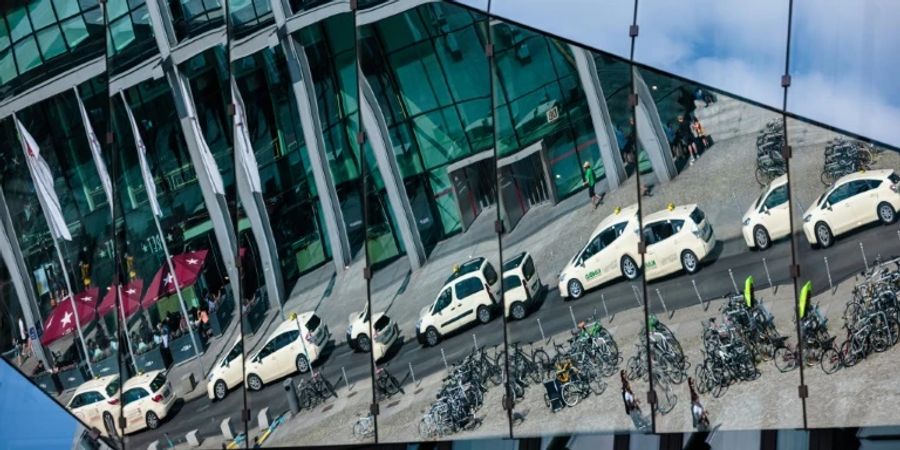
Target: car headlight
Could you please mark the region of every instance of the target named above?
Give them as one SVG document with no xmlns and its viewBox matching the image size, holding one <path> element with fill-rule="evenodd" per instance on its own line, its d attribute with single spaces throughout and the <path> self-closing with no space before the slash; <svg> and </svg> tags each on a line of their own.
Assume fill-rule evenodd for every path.
<svg viewBox="0 0 900 450">
<path fill-rule="evenodd" d="M 750 223 L 750 218 L 748 217 L 743 219 L 743 224 L 744 226 L 748 226 Z"/>
<path fill-rule="evenodd" d="M 562 282 L 566 277 L 565 273 L 563 272 L 562 272 L 557 276 L 559 277 L 559 281 Z"/>
<path fill-rule="evenodd" d="M 214 375 L 213 371 L 210 371 L 207 375 L 206 377 L 208 381 L 212 381 Z"/>
<path fill-rule="evenodd" d="M 808 223 L 811 219 L 812 218 L 811 214 L 808 214 L 803 217 L 803 221 L 804 223 Z"/>
</svg>

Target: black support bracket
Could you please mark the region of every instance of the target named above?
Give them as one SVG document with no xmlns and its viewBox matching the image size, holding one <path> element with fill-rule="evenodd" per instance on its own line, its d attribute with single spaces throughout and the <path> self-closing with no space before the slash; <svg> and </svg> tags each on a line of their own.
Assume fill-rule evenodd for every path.
<svg viewBox="0 0 900 450">
<path fill-rule="evenodd" d="M 782 76 L 781 81 L 781 86 L 785 88 L 789 87 L 791 84 L 791 76 L 788 74 L 786 74 Z"/>
<path fill-rule="evenodd" d="M 367 281 L 372 279 L 372 271 L 371 267 L 367 267 L 369 266 L 365 267 L 364 266 L 363 271 L 364 279 L 367 280 Z"/>
<path fill-rule="evenodd" d="M 634 24 L 629 26 L 629 37 L 634 38 L 638 36 L 639 34 L 639 26 L 636 24 Z"/>
<path fill-rule="evenodd" d="M 490 43 L 485 46 L 485 55 L 489 58 L 493 56 L 493 43 Z"/>
<path fill-rule="evenodd" d="M 504 231 L 503 221 L 497 220 L 494 223 L 494 228 L 496 233 L 501 235 Z"/>
<path fill-rule="evenodd" d="M 377 403 L 374 403 L 370 404 L 370 414 L 374 416 L 380 415 L 379 414 L 379 404 Z"/>
<path fill-rule="evenodd" d="M 246 423 L 249 423 L 251 419 L 251 410 L 249 409 L 243 409 L 242 412 L 242 421 Z"/>
<path fill-rule="evenodd" d="M 364 131 L 359 131 L 357 134 L 357 143 L 361 146 L 365 143 L 365 139 L 366 139 Z"/>
<path fill-rule="evenodd" d="M 107 132 L 105 136 L 106 144 L 111 145 L 114 141 L 114 133 L 111 131 L 107 131 Z"/>
<path fill-rule="evenodd" d="M 795 264 L 790 266 L 790 274 L 792 278 L 799 278 L 800 276 L 800 266 Z"/>
<path fill-rule="evenodd" d="M 646 253 L 646 247 L 645 242 L 641 241 L 638 244 L 638 254 L 640 254 L 642 255 Z"/>
<path fill-rule="evenodd" d="M 799 398 L 804 399 L 808 398 L 809 392 L 808 387 L 809 386 L 804 384 L 798 386 L 798 392 Z"/>
<path fill-rule="evenodd" d="M 657 403 L 657 395 L 655 391 L 656 390 L 651 390 L 647 392 L 647 399 L 649 404 L 652 405 L 656 405 Z"/>
<path fill-rule="evenodd" d="M 629 104 L 631 108 L 635 108 L 638 104 L 639 100 L 637 94 L 633 93 L 629 95 Z"/>
<path fill-rule="evenodd" d="M 785 159 L 790 159 L 792 155 L 792 146 L 786 144 L 782 146 L 782 157 Z"/>
</svg>

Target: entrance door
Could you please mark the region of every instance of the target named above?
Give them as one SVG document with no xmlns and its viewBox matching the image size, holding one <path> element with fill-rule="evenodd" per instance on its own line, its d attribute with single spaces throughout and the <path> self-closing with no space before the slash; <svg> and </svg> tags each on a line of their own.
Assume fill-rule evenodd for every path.
<svg viewBox="0 0 900 450">
<path fill-rule="evenodd" d="M 535 205 L 551 198 L 548 188 L 546 175 L 540 152 L 535 152 L 527 157 L 509 162 L 501 167 L 501 192 L 506 220 L 506 226 L 509 231 L 516 226 L 521 218 Z M 501 165 L 505 161 L 501 160 Z"/>
</svg>

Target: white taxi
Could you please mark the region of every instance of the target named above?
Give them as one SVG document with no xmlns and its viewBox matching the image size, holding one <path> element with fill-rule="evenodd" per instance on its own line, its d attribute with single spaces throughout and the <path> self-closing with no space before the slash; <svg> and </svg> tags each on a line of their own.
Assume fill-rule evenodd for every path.
<svg viewBox="0 0 900 450">
<path fill-rule="evenodd" d="M 346 335 L 348 344 L 352 349 L 363 352 L 372 351 L 375 362 L 381 360 L 399 336 L 399 326 L 387 316 L 384 312 L 376 314 L 373 326 L 375 335 L 374 343 L 370 337 L 369 326 L 370 316 L 368 303 L 366 303 L 364 310 L 350 315 L 348 319 L 349 323 Z"/>
<path fill-rule="evenodd" d="M 504 314 L 508 317 L 518 320 L 523 319 L 533 307 L 544 290 L 544 286 L 536 269 L 532 256 L 527 252 L 523 252 L 504 262 L 503 267 L 503 280 Z"/>
<path fill-rule="evenodd" d="M 119 392 L 120 382 L 118 374 L 90 380 L 77 387 L 66 408 L 85 424 L 90 427 L 100 429 L 103 435 L 108 436 L 117 429 L 116 425 L 120 412 Z"/>
<path fill-rule="evenodd" d="M 640 258 L 638 253 L 640 240 L 639 227 L 639 214 L 638 205 L 634 204 L 625 208 L 615 208 L 613 213 L 602 220 L 591 234 L 586 245 L 572 258 L 559 275 L 559 292 L 562 297 L 580 298 L 586 290 L 601 284 L 623 276 L 632 281 L 640 275 Z"/>
<path fill-rule="evenodd" d="M 176 400 L 171 384 L 167 379 L 165 371 L 157 370 L 135 376 L 126 381 L 122 388 L 122 406 L 125 419 L 125 428 L 123 434 L 131 433 L 145 429 L 157 429 L 172 410 Z"/>
<path fill-rule="evenodd" d="M 704 212 L 695 204 L 679 206 L 669 204 L 666 209 L 650 214 L 644 218 L 645 266 L 645 276 L 648 281 L 682 270 L 690 274 L 696 273 L 700 268 L 701 263 L 710 253 L 716 244 L 713 229 Z"/>
<path fill-rule="evenodd" d="M 767 186 L 742 218 L 742 234 L 748 247 L 764 250 L 770 247 L 773 241 L 786 237 L 790 234 L 790 224 L 788 182 L 786 174 L 775 179 Z"/>
<path fill-rule="evenodd" d="M 834 183 L 833 187 L 821 195 L 812 206 L 807 209 L 803 216 L 803 231 L 810 244 L 825 248 L 833 245 L 835 237 L 858 227 L 877 221 L 887 224 L 893 223 L 896 218 L 896 213 L 900 205 L 900 194 L 898 188 L 900 177 L 893 170 L 884 169 L 853 173 L 840 178 Z"/>
<path fill-rule="evenodd" d="M 454 267 L 453 273 L 445 283 L 433 303 L 420 310 L 420 317 L 416 325 L 416 335 L 420 344 L 428 346 L 436 345 L 444 335 L 476 321 L 483 324 L 489 322 L 493 317 L 493 312 L 497 307 L 497 297 L 494 291 L 498 284 L 498 274 L 491 264 L 483 257 L 469 260 L 460 266 Z"/>
<path fill-rule="evenodd" d="M 207 377 L 207 391 L 209 400 L 221 400 L 225 398 L 230 390 L 239 385 L 243 377 L 243 365 L 244 365 L 242 336 L 238 336 L 236 340 L 232 346 L 219 362 L 213 367 Z"/>
<path fill-rule="evenodd" d="M 248 389 L 255 391 L 261 390 L 265 384 L 296 372 L 305 373 L 309 371 L 312 363 L 317 361 L 330 335 L 327 327 L 317 315 L 311 312 L 298 315 L 292 313 L 290 317 L 279 325 L 267 338 L 263 346 L 246 363 L 245 370 L 246 374 L 245 383 Z"/>
</svg>

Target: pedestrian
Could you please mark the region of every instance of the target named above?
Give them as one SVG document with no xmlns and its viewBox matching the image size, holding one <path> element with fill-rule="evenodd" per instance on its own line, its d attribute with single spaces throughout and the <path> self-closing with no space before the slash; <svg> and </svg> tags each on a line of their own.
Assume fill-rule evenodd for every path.
<svg viewBox="0 0 900 450">
<path fill-rule="evenodd" d="M 584 177 L 584 183 L 588 188 L 588 192 L 594 211 L 602 201 L 602 197 L 598 195 L 595 190 L 596 182 L 596 176 L 593 170 L 592 170 L 590 162 L 585 161 L 583 165 L 584 171 L 583 175 Z"/>
<path fill-rule="evenodd" d="M 691 409 L 693 420 L 693 424 L 694 428 L 701 432 L 709 430 L 709 421 L 708 416 L 704 408 L 700 402 L 698 394 L 694 386 L 693 379 L 688 376 L 688 382 L 691 398 Z"/>
<path fill-rule="evenodd" d="M 628 381 L 624 370 L 620 370 L 620 376 L 622 384 L 622 396 L 625 407 L 626 414 L 630 416 L 636 429 L 643 431 L 648 429 L 650 424 L 643 416 L 640 408 L 640 404 L 633 392 Z"/>
<path fill-rule="evenodd" d="M 702 149 L 705 151 L 709 146 L 707 137 L 704 129 L 699 119 L 695 118 L 693 119 L 692 128 L 694 133 L 699 141 L 699 144 L 702 144 Z"/>
<path fill-rule="evenodd" d="M 24 321 L 22 317 L 19 317 L 18 322 L 20 336 L 22 348 L 21 351 L 24 360 L 32 355 L 31 343 L 30 336 L 28 332 Z"/>
<path fill-rule="evenodd" d="M 694 133 L 691 123 L 685 120 L 684 116 L 678 116 L 679 127 L 678 132 L 681 143 L 688 151 L 690 157 L 689 161 L 689 165 L 693 165 L 697 157 L 697 151 Z"/>
</svg>

